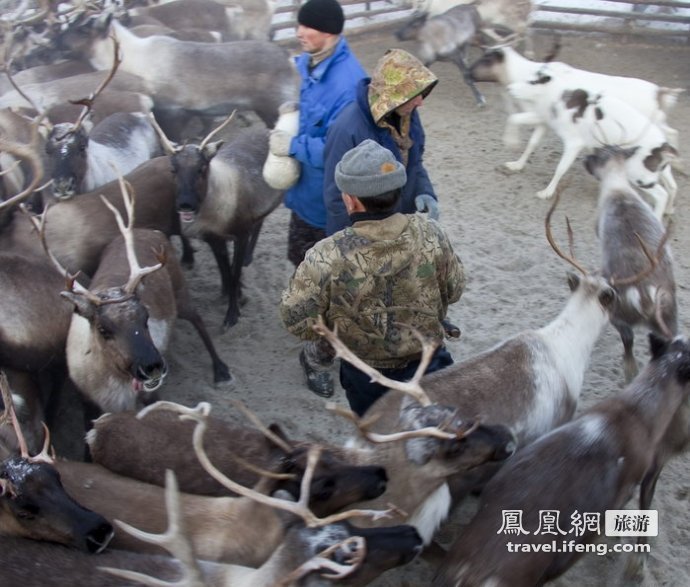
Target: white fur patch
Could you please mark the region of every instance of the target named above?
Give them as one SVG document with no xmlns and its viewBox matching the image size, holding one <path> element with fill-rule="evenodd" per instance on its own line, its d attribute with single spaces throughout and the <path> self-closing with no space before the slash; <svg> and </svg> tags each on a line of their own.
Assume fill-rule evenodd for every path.
<svg viewBox="0 0 690 587">
<path fill-rule="evenodd" d="M 448 516 L 451 505 L 451 497 L 449 488 L 447 484 L 443 483 L 439 488 L 434 491 L 412 514 L 406 522 L 415 527 L 423 541 L 424 545 L 428 545 L 441 524 Z"/>
<path fill-rule="evenodd" d="M 638 289 L 635 287 L 629 287 L 625 293 L 625 297 L 626 303 L 632 307 L 639 312 L 642 313 L 642 309 L 640 295 Z"/>
</svg>

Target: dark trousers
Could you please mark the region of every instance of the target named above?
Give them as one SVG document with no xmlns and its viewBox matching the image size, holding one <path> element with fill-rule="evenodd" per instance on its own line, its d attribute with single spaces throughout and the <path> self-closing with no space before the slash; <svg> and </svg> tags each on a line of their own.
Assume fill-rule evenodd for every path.
<svg viewBox="0 0 690 587">
<path fill-rule="evenodd" d="M 325 230 L 312 226 L 303 220 L 295 213 L 291 211 L 288 233 L 288 258 L 296 268 L 303 260 L 307 251 L 317 242 L 323 239 L 326 235 Z"/>
<path fill-rule="evenodd" d="M 388 391 L 386 387 L 371 381 L 369 376 L 349 364 L 345 361 L 341 361 L 340 372 L 340 382 L 345 391 L 351 410 L 359 416 L 363 415 L 374 402 Z M 409 381 L 414 376 L 420 361 L 416 360 L 409 363 L 406 367 L 396 369 L 392 368 L 379 370 L 384 376 L 397 381 Z M 436 351 L 425 373 L 433 372 L 444 368 L 454 363 L 450 354 L 444 346 Z"/>
</svg>

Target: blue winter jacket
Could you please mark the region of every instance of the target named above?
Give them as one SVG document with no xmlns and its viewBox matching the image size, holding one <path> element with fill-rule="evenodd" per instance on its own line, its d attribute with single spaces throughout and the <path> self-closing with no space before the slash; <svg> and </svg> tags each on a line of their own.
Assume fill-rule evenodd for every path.
<svg viewBox="0 0 690 587">
<path fill-rule="evenodd" d="M 344 108 L 328 132 L 324 155 L 325 178 L 324 189 L 324 197 L 327 214 L 326 233 L 330 235 L 350 225 L 350 220 L 341 197 L 341 193 L 335 183 L 335 167 L 344 153 L 368 138 L 387 148 L 402 162 L 400 150 L 388 130 L 376 125 L 372 116 L 368 100 L 368 90 L 370 78 L 359 81 L 356 100 Z M 435 192 L 423 163 L 423 156 L 425 144 L 425 134 L 416 108 L 411 115 L 410 134 L 413 144 L 408 154 L 407 173 L 408 180 L 402 190 L 399 211 L 406 213 L 413 213 L 417 211 L 414 202 L 416 195 L 429 194 L 436 198 Z"/>
<path fill-rule="evenodd" d="M 291 140 L 290 155 L 301 163 L 301 174 L 299 180 L 285 195 L 285 205 L 297 214 L 304 221 L 317 228 L 326 229 L 326 211 L 323 194 L 324 182 L 324 147 L 327 130 L 335 118 L 346 105 L 354 100 L 357 82 L 367 75 L 348 45 L 345 39 L 341 37 L 332 55 L 317 65 L 313 70 L 309 71 L 310 54 L 304 53 L 295 58 L 296 66 L 302 80 L 300 92 L 300 121 L 298 135 Z"/>
</svg>

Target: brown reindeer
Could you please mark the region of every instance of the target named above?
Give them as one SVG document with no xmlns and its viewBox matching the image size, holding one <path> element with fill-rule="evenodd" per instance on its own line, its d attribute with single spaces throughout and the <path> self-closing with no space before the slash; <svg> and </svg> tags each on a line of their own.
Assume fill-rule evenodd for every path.
<svg viewBox="0 0 690 587">
<path fill-rule="evenodd" d="M 154 99 L 156 116 L 168 135 L 179 141 L 179 133 L 173 130 L 181 115 L 185 117 L 191 114 L 208 118 L 228 114 L 235 108 L 253 110 L 270 129 L 277 119 L 279 106 L 286 101 L 298 98 L 298 76 L 288 54 L 282 47 L 268 41 L 239 41 L 224 43 L 198 43 L 179 40 L 164 36 L 138 37 L 107 14 L 84 14 L 82 21 L 60 32 L 56 41 L 58 52 L 87 59 L 98 69 L 110 67 L 105 50 L 108 37 L 114 35 L 122 46 L 123 60 L 121 70 L 145 80 L 146 91 Z M 168 72 L 175 72 L 174 79 Z"/>
<path fill-rule="evenodd" d="M 317 466 L 298 449 L 279 462 L 273 474 L 262 478 L 256 487 L 265 497 L 257 498 L 255 493 L 236 483 L 228 489 L 244 497 L 213 497 L 182 494 L 182 509 L 190 537 L 200 558 L 232 562 L 254 566 L 262 564 L 270 555 L 283 536 L 284 527 L 273 506 L 283 500 L 270 497 L 275 492 L 286 492 L 294 499 L 300 499 L 300 507 L 305 508 L 308 501 L 316 516 L 331 514 L 354 502 L 374 498 L 384 490 L 385 473 L 380 466 L 354 467 L 325 451 L 327 458 L 318 460 Z M 107 518 L 122 520 L 150 531 L 161 531 L 165 526 L 165 517 L 162 488 L 117 475 L 97 465 L 85 463 L 58 462 L 64 484 L 81 499 L 102 511 Z M 160 552 L 159 548 L 146 547 L 124 535 L 116 535 L 114 544 L 121 548 Z M 201 404 L 196 411 L 180 406 L 176 408 L 187 414 L 208 413 L 208 404 Z M 195 447 L 201 441 L 194 435 Z"/>
<path fill-rule="evenodd" d="M 559 248 L 551 234 L 550 219 L 558 201 L 557 197 L 545 219 L 546 236 L 555 253 L 579 270 L 582 276 L 570 271 L 567 277 L 571 295 L 562 311 L 542 328 L 521 332 L 474 356 L 454 364 L 444 370 L 424 376 L 420 383 L 433 401 L 455 408 L 460 416 L 480 418 L 483 422 L 507 426 L 515 435 L 519 449 L 571 419 L 575 412 L 587 367 L 595 344 L 616 305 L 616 291 L 600 276 L 589 273 L 574 259 Z M 503 463 L 489 463 L 470 472 L 450 479 L 450 489 L 456 503 L 472 490 L 480 488 Z M 378 400 L 364 415 L 376 419 L 375 430 L 391 430 L 403 406 L 399 395 L 388 393 Z"/>
<path fill-rule="evenodd" d="M 676 291 L 671 250 L 667 242 L 668 233 L 661 221 L 630 185 L 625 172 L 625 162 L 635 150 L 609 146 L 598 149 L 586 158 L 585 168 L 601 182 L 598 207 L 597 233 L 599 237 L 602 260 L 601 273 L 618 292 L 619 303 L 611 317 L 611 322 L 618 331 L 624 346 L 624 370 L 626 382 L 630 382 L 637 373 L 637 364 L 633 352 L 634 335 L 633 328 L 641 324 L 661 335 L 667 331 L 675 335 L 678 329 Z M 657 252 L 653 255 L 648 251 L 647 246 Z M 662 306 L 659 314 L 658 301 Z"/>
<path fill-rule="evenodd" d="M 650 333 L 651 361 L 624 391 L 595 405 L 579 417 L 537 440 L 517 453 L 486 486 L 482 492 L 478 513 L 456 539 L 433 582 L 433 587 L 450 587 L 488 585 L 517 587 L 540 586 L 566 572 L 585 551 L 584 545 L 596 541 L 600 534 L 589 524 L 570 534 L 584 511 L 597 516 L 603 528 L 604 511 L 623 508 L 639 485 L 643 496 L 653 486 L 669 450 L 668 440 L 679 434 L 687 438 L 687 407 L 690 391 L 690 345 L 686 337 L 664 338 Z M 544 511 L 559 512 L 560 526 L 557 535 L 537 531 Z M 522 512 L 522 531 L 507 533 L 501 531 L 504 511 Z M 672 430 L 678 423 L 678 410 L 686 412 L 681 429 Z M 559 548 L 548 548 L 554 539 Z M 582 548 L 567 548 L 566 542 Z"/>
<path fill-rule="evenodd" d="M 122 236 L 115 239 L 106 247 L 101 257 L 99 269 L 94 273 L 89 289 L 81 288 L 61 294 L 74 304 L 75 311 L 68 332 L 66 352 L 70 377 L 85 397 L 103 411 L 116 411 L 133 408 L 138 393 L 152 392 L 159 387 L 167 370 L 160 352 L 166 350 L 174 320 L 178 315 L 190 321 L 195 326 L 212 358 L 216 382 L 231 379 L 227 366 L 220 360 L 199 316 L 192 308 L 181 270 L 174 262 L 163 271 L 158 271 L 171 257 L 171 245 L 162 233 L 141 229 L 134 230 L 134 203 L 131 188 L 121 179 L 121 188 L 128 219 L 127 225 L 115 206 L 103 199 L 115 216 Z M 45 232 L 41 226 L 40 231 L 47 254 L 60 265 L 46 245 Z M 137 291 L 138 286 L 144 276 L 148 276 L 146 286 Z M 158 262 L 147 267 L 140 266 L 139 258 L 151 263 Z"/>
<path fill-rule="evenodd" d="M 264 220 L 281 202 L 282 192 L 269 186 L 263 178 L 262 170 L 268 154 L 268 132 L 264 129 L 252 129 L 243 131 L 230 142 L 216 141 L 210 139 L 231 120 L 232 115 L 204 138 L 200 144 L 187 144 L 177 147 L 171 144 L 158 126 L 161 142 L 169 156 L 173 175 L 177 183 L 177 207 L 184 235 L 200 237 L 210 245 L 220 271 L 223 294 L 228 295 L 228 306 L 223 325 L 226 328 L 236 325 L 240 315 L 241 283 L 241 268 L 251 263 L 254 249 Z M 230 264 L 227 249 L 227 240 L 233 240 L 233 258 Z"/>
<path fill-rule="evenodd" d="M 6 446 L 0 446 L 0 535 L 55 542 L 91 553 L 102 551 L 108 544 L 113 534 L 113 528 L 102 516 L 85 508 L 66 493 L 48 451 L 50 440 L 47 431 L 42 452 L 34 457 L 30 456 L 13 406 L 13 401 L 5 375 L 0 372 L 0 387 L 4 412 L 0 420 L 9 419 L 16 435 L 20 455 L 5 454 Z"/>
<path fill-rule="evenodd" d="M 327 447 L 344 461 L 357 465 L 383 465 L 391 478 L 387 490 L 375 503 L 395 503 L 404 511 L 403 520 L 416 528 L 428 543 L 448 509 L 451 501 L 444 483 L 451 474 L 461 475 L 486 462 L 506 459 L 512 454 L 515 445 L 513 437 L 504 426 L 487 426 L 459 418 L 454 409 L 430 404 L 422 392 L 418 392 L 415 399 L 391 428 L 403 432 L 391 436 L 384 442 L 357 447 Z M 146 426 L 147 415 L 142 420 L 148 431 L 140 433 L 142 425 L 130 414 L 119 418 L 105 418 L 98 422 L 96 431 L 88 437 L 96 459 L 129 475 L 160 483 L 160 469 L 156 474 L 151 472 L 155 467 L 149 454 L 137 449 L 140 441 L 155 438 L 154 445 L 161 448 L 161 457 L 167 466 L 179 472 L 185 469 L 192 458 L 189 451 L 165 442 L 166 437 L 189 435 L 189 429 L 171 424 L 169 420 L 155 420 Z M 213 435 L 213 460 L 224 472 L 238 470 L 237 460 L 216 445 L 247 446 L 248 435 L 243 431 L 225 432 L 228 428 L 213 423 L 210 427 Z M 266 448 L 252 443 L 250 453 L 254 459 Z M 434 353 L 430 345 L 426 345 L 426 352 Z M 108 442 L 116 435 L 117 441 Z"/>
<path fill-rule="evenodd" d="M 183 573 L 180 583 L 184 585 L 223 587 L 295 587 L 302 584 L 313 573 L 320 572 L 319 585 L 330 585 L 332 580 L 342 585 L 361 586 L 366 585 L 384 570 L 410 561 L 420 550 L 421 542 L 414 529 L 407 526 L 371 530 L 357 528 L 346 522 L 321 520 L 314 523 L 311 511 L 297 504 L 277 499 L 274 508 L 295 514 L 304 520 L 305 525 L 292 523 L 283 542 L 266 562 L 257 569 L 227 565 L 210 569 L 205 563 L 197 560 L 186 530 L 173 473 L 169 471 L 166 480 L 166 506 L 168 517 L 168 528 L 164 534 L 150 534 L 124 524 L 120 524 L 126 531 L 144 542 L 161 545 L 182 563 Z M 126 570 L 105 567 L 103 571 L 148 585 L 159 585 L 157 578 Z M 264 496 L 252 492 L 256 500 L 264 501 Z"/>
</svg>

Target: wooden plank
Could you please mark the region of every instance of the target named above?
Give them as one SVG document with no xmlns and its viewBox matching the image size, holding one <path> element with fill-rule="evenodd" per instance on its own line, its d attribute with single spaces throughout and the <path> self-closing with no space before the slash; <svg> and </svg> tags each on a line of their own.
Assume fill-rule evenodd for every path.
<svg viewBox="0 0 690 587">
<path fill-rule="evenodd" d="M 642 29 L 626 28 L 619 26 L 611 26 L 596 24 L 584 24 L 536 20 L 532 24 L 532 28 L 566 31 L 573 31 L 599 33 L 614 35 L 657 36 L 660 37 L 688 37 L 688 31 L 680 30 L 654 29 L 646 28 Z"/>
<path fill-rule="evenodd" d="M 627 19 L 680 23 L 690 23 L 690 16 L 683 15 L 661 14 L 651 14 L 628 11 L 623 11 L 605 10 L 585 8 L 550 6 L 542 5 L 544 6 L 537 6 L 535 12 L 544 12 L 610 17 Z"/>
</svg>

